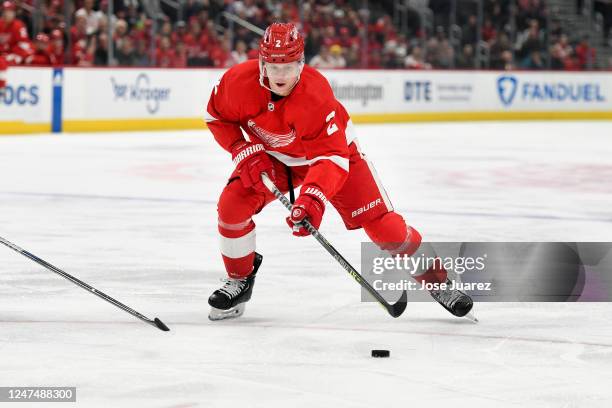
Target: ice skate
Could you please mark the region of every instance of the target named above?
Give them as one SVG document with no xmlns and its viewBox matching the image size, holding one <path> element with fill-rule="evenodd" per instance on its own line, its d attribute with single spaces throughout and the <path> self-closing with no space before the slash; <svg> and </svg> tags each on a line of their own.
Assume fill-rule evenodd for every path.
<svg viewBox="0 0 612 408">
<path fill-rule="evenodd" d="M 223 286 L 217 290 L 209 297 L 208 302 L 211 307 L 211 310 L 208 316 L 210 320 L 214 321 L 240 317 L 244 313 L 245 303 L 249 301 L 251 297 L 257 271 L 262 261 L 263 256 L 255 252 L 255 256 L 252 273 L 246 278 L 240 279 L 226 278 Z"/>
</svg>

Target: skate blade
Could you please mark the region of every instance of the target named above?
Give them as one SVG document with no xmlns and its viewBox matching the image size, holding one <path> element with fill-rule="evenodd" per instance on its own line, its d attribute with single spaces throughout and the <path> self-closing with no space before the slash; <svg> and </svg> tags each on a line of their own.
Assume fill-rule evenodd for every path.
<svg viewBox="0 0 612 408">
<path fill-rule="evenodd" d="M 230 319 L 240 317 L 244 312 L 246 304 L 242 303 L 234 307 L 226 310 L 225 310 L 212 307 L 208 317 L 210 321 L 216 321 Z"/>
</svg>

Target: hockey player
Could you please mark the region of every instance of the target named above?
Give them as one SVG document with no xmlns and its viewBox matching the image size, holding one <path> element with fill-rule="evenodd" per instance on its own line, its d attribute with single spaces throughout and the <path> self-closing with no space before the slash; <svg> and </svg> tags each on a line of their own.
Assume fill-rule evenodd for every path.
<svg viewBox="0 0 612 408">
<path fill-rule="evenodd" d="M 304 40 L 294 24 L 275 23 L 267 28 L 260 42 L 259 60 L 250 60 L 235 66 L 226 72 L 211 93 L 206 116 L 207 124 L 219 145 L 231 154 L 235 168 L 218 201 L 218 229 L 221 240 L 221 253 L 228 276 L 224 285 L 210 296 L 210 320 L 218 320 L 240 316 L 251 296 L 256 275 L 263 257 L 255 251 L 255 224 L 252 217 L 276 198 L 264 186 L 260 174 L 266 172 L 283 192 L 289 191 L 289 173 L 294 185 L 302 186 L 287 222 L 295 236 L 309 235 L 301 223 L 306 218 L 318 229 L 327 206 L 332 204 L 340 214 L 348 230 L 363 228 L 372 241 L 392 254 L 414 255 L 418 251 L 428 256 L 436 256 L 431 246 L 421 244 L 421 236 L 414 228 L 407 226 L 402 216 L 396 213 L 372 165 L 360 149 L 355 136 L 355 129 L 346 110 L 335 98 L 328 82 L 318 71 L 304 64 Z M 431 292 L 434 298 L 456 316 L 465 316 L 472 308 L 472 299 L 456 289 Z M 418 272 L 414 277 L 419 282 L 442 283 L 448 281 L 445 269 L 435 266 Z"/>
</svg>

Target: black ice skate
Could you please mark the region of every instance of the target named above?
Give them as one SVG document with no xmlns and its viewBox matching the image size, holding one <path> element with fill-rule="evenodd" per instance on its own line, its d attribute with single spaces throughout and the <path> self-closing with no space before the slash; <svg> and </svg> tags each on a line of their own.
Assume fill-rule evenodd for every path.
<svg viewBox="0 0 612 408">
<path fill-rule="evenodd" d="M 252 273 L 246 278 L 240 279 L 226 278 L 224 286 L 217 290 L 209 297 L 208 302 L 211 308 L 208 318 L 213 321 L 239 317 L 244 313 L 245 303 L 250 300 L 252 294 L 256 273 L 262 262 L 262 255 L 255 253 L 255 256 Z"/>
<path fill-rule="evenodd" d="M 431 296 L 447 310 L 456 317 L 465 317 L 471 310 L 473 306 L 473 302 L 469 295 L 457 289 L 450 289 L 452 286 L 452 281 L 448 280 L 446 282 L 446 289 L 436 290 L 430 291 Z M 473 316 L 470 320 L 476 320 Z"/>
</svg>

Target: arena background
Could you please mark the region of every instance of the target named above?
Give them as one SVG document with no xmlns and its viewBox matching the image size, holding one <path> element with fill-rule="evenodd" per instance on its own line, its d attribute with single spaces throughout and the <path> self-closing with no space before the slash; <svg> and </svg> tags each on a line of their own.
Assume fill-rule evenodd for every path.
<svg viewBox="0 0 612 408">
<path fill-rule="evenodd" d="M 76 401 L 61 406 L 174 408 L 211 407 L 365 407 L 385 405 L 444 407 L 609 407 L 612 395 L 608 382 L 612 354 L 610 254 L 612 207 L 612 73 L 610 69 L 610 1 L 522 0 L 281 1 L 151 0 L 82 1 L 34 0 L 11 3 L 30 38 L 2 56 L 10 61 L 0 105 L 0 235 L 150 317 L 159 317 L 172 331 L 160 332 L 5 247 L 0 246 L 0 401 L 8 396 L 6 387 L 75 387 Z M 455 253 L 480 256 L 483 248 L 510 257 L 499 267 L 515 301 L 476 301 L 473 311 L 479 323 L 452 316 L 435 302 L 409 302 L 404 315 L 394 320 L 373 302 L 363 301 L 359 285 L 311 238 L 292 238 L 284 220 L 288 211 L 275 201 L 257 216 L 257 251 L 265 255 L 252 298 L 240 320 L 209 322 L 207 298 L 225 274 L 217 236 L 217 200 L 233 168 L 230 156 L 218 146 L 203 122 L 204 111 L 212 86 L 229 66 L 257 56 L 257 39 L 268 22 L 296 21 L 306 37 L 306 61 L 320 68 L 355 121 L 360 146 L 374 164 L 396 210 L 432 244 L 450 243 Z M 329 208 L 320 231 L 359 270 L 367 237 L 362 230 L 346 231 L 338 213 Z M 390 358 L 371 358 L 372 349 L 390 350 Z M 44 406 L 29 400 L 24 406 Z M 560 287 L 572 296 L 559 296 Z"/>
<path fill-rule="evenodd" d="M 272 21 L 297 21 L 306 37 L 306 61 L 324 71 L 340 101 L 347 106 L 356 123 L 413 121 L 563 119 L 611 119 L 612 94 L 610 32 L 611 7 L 609 1 L 471 0 L 365 2 L 361 1 L 246 1 L 242 2 L 202 1 L 96 1 L 72 2 L 33 0 L 17 3 L 17 18 L 24 21 L 33 40 L 14 51 L 7 77 L 8 86 L 0 109 L 0 133 L 173 129 L 202 129 L 203 110 L 211 89 L 226 68 L 257 55 L 258 40 L 263 28 Z"/>
</svg>

